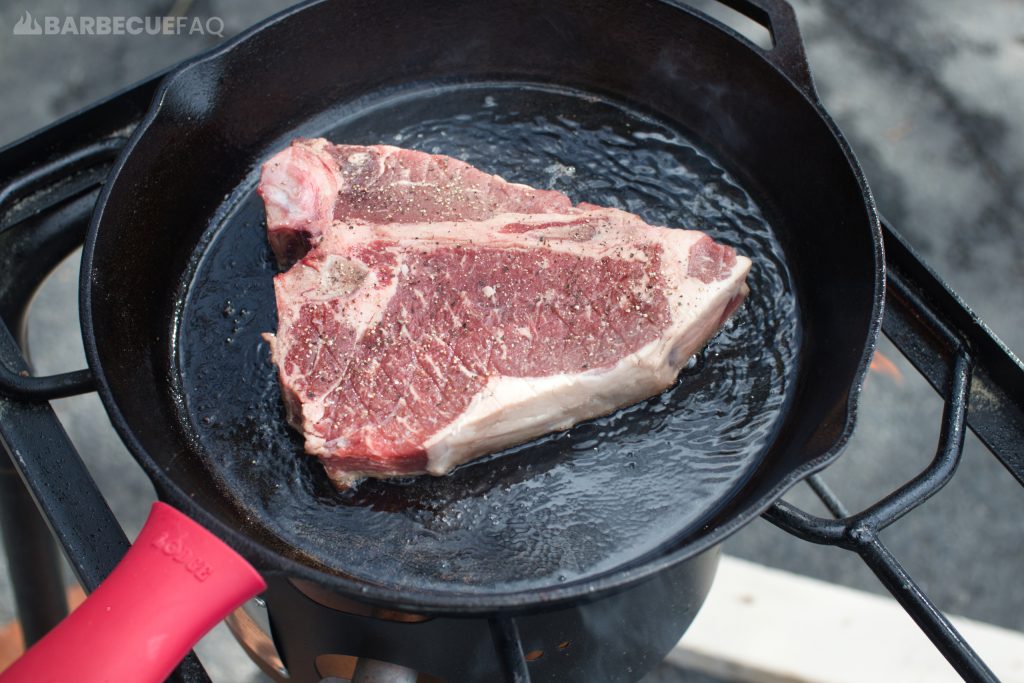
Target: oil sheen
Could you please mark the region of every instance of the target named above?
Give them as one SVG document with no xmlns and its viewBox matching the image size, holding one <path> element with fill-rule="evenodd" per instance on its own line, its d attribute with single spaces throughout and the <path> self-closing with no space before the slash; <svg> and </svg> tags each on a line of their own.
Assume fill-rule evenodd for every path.
<svg viewBox="0 0 1024 683">
<path fill-rule="evenodd" d="M 531 85 L 463 84 L 404 92 L 336 111 L 330 125 L 307 126 L 306 133 L 350 144 L 384 143 L 453 156 L 512 181 L 564 192 L 573 199 L 626 209 L 651 224 L 701 230 L 753 259 L 749 298 L 689 369 L 664 393 L 604 417 L 467 464 L 447 476 L 364 482 L 345 492 L 333 490 L 316 459 L 302 453 L 301 438 L 285 422 L 275 370 L 260 334 L 277 328 L 272 279 L 277 270 L 266 240 L 262 205 L 255 193 L 255 171 L 228 202 L 196 256 L 179 322 L 176 353 L 184 398 L 181 415 L 212 475 L 257 529 L 297 559 L 371 583 L 433 591 L 499 593 L 586 579 L 673 546 L 708 520 L 744 485 L 770 446 L 786 410 L 799 350 L 798 308 L 780 246 L 756 202 L 729 173 L 677 129 L 660 119 L 590 94 Z"/>
</svg>

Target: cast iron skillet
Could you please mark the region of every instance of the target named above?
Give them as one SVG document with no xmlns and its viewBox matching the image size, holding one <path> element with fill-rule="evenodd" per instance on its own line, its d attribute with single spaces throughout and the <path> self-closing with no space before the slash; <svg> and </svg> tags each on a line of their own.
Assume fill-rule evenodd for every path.
<svg viewBox="0 0 1024 683">
<path fill-rule="evenodd" d="M 592 0 L 418 3 L 383 0 L 374 3 L 318 1 L 289 10 L 170 75 L 123 152 L 97 205 L 82 257 L 81 319 L 87 355 L 113 423 L 164 499 L 186 511 L 248 556 L 261 570 L 312 579 L 342 594 L 420 612 L 465 613 L 566 602 L 622 588 L 711 547 L 760 513 L 789 487 L 836 457 L 852 429 L 855 405 L 879 325 L 884 277 L 881 236 L 871 197 L 848 146 L 816 98 L 790 8 L 779 0 L 728 2 L 772 30 L 776 47 L 766 52 L 688 8 L 656 0 L 625 3 Z M 673 389 L 642 404 L 461 469 L 449 477 L 370 483 L 339 495 L 285 425 L 274 378 L 258 333 L 273 330 L 272 265 L 254 185 L 259 164 L 298 135 L 322 135 L 349 142 L 386 142 L 451 153 L 509 178 L 567 191 L 574 199 L 623 206 L 656 223 L 702 228 L 755 259 L 746 306 Z"/>
</svg>

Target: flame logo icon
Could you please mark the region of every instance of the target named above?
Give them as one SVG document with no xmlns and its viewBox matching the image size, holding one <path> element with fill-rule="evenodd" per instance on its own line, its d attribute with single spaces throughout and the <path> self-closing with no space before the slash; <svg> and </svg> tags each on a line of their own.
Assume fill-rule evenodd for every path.
<svg viewBox="0 0 1024 683">
<path fill-rule="evenodd" d="M 14 26 L 13 31 L 13 35 L 42 35 L 42 29 L 39 23 L 32 17 L 30 13 L 26 10 L 24 14 Z"/>
</svg>

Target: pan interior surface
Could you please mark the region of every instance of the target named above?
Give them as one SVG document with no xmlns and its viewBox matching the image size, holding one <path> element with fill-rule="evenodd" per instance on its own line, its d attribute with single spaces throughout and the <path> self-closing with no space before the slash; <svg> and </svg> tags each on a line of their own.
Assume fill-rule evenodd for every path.
<svg viewBox="0 0 1024 683">
<path fill-rule="evenodd" d="M 753 259 L 749 299 L 670 390 L 634 406 L 465 465 L 448 476 L 364 482 L 345 492 L 334 491 L 317 460 L 303 454 L 301 437 L 286 425 L 276 375 L 261 333 L 277 329 L 272 278 L 277 271 L 266 240 L 263 207 L 255 192 L 256 173 L 245 179 L 209 228 L 183 284 L 184 295 L 174 334 L 182 420 L 211 475 L 262 537 L 299 560 L 373 584 L 435 592 L 502 593 L 588 579 L 667 547 L 701 525 L 730 500 L 768 454 L 786 412 L 795 378 L 801 336 L 797 302 L 780 246 L 756 203 L 733 177 L 672 126 L 622 104 L 579 91 L 518 83 L 467 83 L 440 87 L 420 87 L 352 105 L 326 125 L 308 126 L 300 132 L 352 144 L 385 143 L 454 156 L 512 181 L 563 191 L 575 200 L 617 207 L 639 214 L 648 224 L 700 229 Z"/>
</svg>

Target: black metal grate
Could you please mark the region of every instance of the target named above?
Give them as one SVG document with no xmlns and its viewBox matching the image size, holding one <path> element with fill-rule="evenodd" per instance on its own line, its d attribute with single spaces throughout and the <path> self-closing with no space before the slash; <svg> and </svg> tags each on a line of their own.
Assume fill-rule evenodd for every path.
<svg viewBox="0 0 1024 683">
<path fill-rule="evenodd" d="M 70 373 L 46 384 L 32 381 L 19 343 L 26 307 L 33 292 L 55 265 L 81 243 L 102 182 L 111 161 L 146 110 L 160 74 L 0 151 L 0 320 L 0 383 L 10 395 L 36 396 L 36 400 L 0 398 L 0 440 L 8 457 L 0 463 L 0 518 L 9 552 L 16 603 L 30 644 L 65 615 L 57 564 L 56 538 L 85 589 L 91 591 L 105 578 L 128 548 L 128 541 L 48 403 L 40 399 L 92 390 L 88 373 Z M 930 498 L 953 477 L 961 456 L 966 427 L 970 427 L 1020 484 L 1024 486 L 1024 366 L 927 267 L 891 226 L 883 223 L 888 271 L 884 332 L 945 400 L 939 445 L 934 461 L 916 477 L 866 510 L 851 515 L 818 474 L 807 481 L 834 518 L 815 517 L 782 501 L 765 512 L 765 519 L 805 541 L 840 547 L 858 554 L 962 676 L 968 681 L 997 681 L 995 676 L 879 540 L 878 533 Z M 526 683 L 531 679 L 515 619 L 496 616 L 491 623 L 492 636 L 508 682 Z M 193 683 L 210 680 L 192 654 L 170 680 Z"/>
<path fill-rule="evenodd" d="M 781 500 L 763 515 L 768 521 L 803 540 L 856 552 L 961 676 L 967 681 L 995 681 L 999 680 L 880 540 L 878 533 L 924 503 L 952 479 L 960 462 L 967 425 L 1017 480 L 1024 485 L 1024 369 L 1019 361 L 917 256 L 888 223 L 883 221 L 887 267 L 887 295 L 883 331 L 945 400 L 936 455 L 927 468 L 898 489 L 861 512 L 851 514 L 819 475 L 812 475 L 806 482 L 833 516 L 829 519 L 813 516 Z"/>
</svg>

